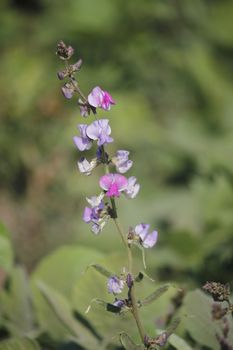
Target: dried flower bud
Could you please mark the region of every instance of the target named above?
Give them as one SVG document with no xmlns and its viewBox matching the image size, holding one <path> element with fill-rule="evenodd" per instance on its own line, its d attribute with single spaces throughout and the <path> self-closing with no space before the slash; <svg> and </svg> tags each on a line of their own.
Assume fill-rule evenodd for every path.
<svg viewBox="0 0 233 350">
<path fill-rule="evenodd" d="M 228 308 L 222 308 L 221 304 L 216 303 L 212 305 L 212 317 L 214 320 L 218 320 L 224 317 L 226 314 L 228 310 Z"/>
<path fill-rule="evenodd" d="M 72 71 L 75 72 L 80 70 L 82 63 L 82 59 L 79 59 L 75 64 L 71 65 Z"/>
<path fill-rule="evenodd" d="M 57 50 L 56 52 L 59 57 L 63 60 L 67 60 L 71 58 L 74 53 L 74 51 L 73 47 L 69 46 L 67 47 L 65 43 L 62 41 L 60 41 L 57 46 Z"/>
<path fill-rule="evenodd" d="M 224 284 L 222 284 L 218 282 L 206 282 L 206 283 L 203 287 L 203 289 L 210 293 L 215 301 L 220 301 L 220 302 L 224 301 L 228 301 L 230 296 L 230 286 L 228 283 Z"/>
<path fill-rule="evenodd" d="M 154 344 L 159 345 L 161 347 L 165 346 L 167 342 L 169 335 L 167 332 L 164 332 L 162 333 L 154 339 Z"/>
</svg>

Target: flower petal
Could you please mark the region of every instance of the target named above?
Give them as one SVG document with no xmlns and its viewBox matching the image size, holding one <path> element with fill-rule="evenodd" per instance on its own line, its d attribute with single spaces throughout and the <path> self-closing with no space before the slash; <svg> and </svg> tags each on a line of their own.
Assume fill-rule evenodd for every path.
<svg viewBox="0 0 233 350">
<path fill-rule="evenodd" d="M 148 248 L 149 248 L 153 247 L 156 243 L 158 238 L 158 232 L 156 231 L 151 232 L 153 233 L 148 234 L 145 238 L 142 243 L 143 247 Z"/>
</svg>

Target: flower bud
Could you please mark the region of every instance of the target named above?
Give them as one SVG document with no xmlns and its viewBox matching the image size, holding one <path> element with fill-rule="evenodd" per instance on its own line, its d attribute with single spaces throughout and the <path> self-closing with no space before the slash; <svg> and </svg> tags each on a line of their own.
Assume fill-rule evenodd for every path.
<svg viewBox="0 0 233 350">
<path fill-rule="evenodd" d="M 67 60 L 71 58 L 74 53 L 74 51 L 73 47 L 69 46 L 65 46 L 67 45 L 62 41 L 60 41 L 57 46 L 57 50 L 56 52 L 60 59 L 65 60 Z"/>
</svg>

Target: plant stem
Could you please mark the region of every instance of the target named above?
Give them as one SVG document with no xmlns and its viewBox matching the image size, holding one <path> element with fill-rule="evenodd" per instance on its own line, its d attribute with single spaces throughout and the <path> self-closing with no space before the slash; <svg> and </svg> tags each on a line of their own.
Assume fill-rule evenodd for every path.
<svg viewBox="0 0 233 350">
<path fill-rule="evenodd" d="M 135 320 L 142 342 L 143 344 L 144 342 L 144 337 L 145 333 L 141 322 L 138 310 L 137 300 L 136 299 L 134 282 L 133 281 L 132 285 L 129 290 L 132 306 L 132 314 Z M 127 250 L 128 258 L 128 269 L 130 274 L 132 275 L 133 273 L 133 259 L 131 247 L 129 246 L 117 219 L 113 219 L 116 226 L 118 232 Z"/>
</svg>

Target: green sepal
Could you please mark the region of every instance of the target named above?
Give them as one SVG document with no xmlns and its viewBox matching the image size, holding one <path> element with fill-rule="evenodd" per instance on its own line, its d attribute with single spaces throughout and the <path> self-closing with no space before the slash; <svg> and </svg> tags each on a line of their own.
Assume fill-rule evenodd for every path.
<svg viewBox="0 0 233 350">
<path fill-rule="evenodd" d="M 169 289 L 170 285 L 165 285 L 159 288 L 154 292 L 148 296 L 144 299 L 140 301 L 139 302 L 139 306 L 145 306 L 149 304 L 150 304 L 156 300 L 162 295 Z"/>
<path fill-rule="evenodd" d="M 104 267 L 98 264 L 91 264 L 90 267 L 92 267 L 98 272 L 104 276 L 108 278 L 109 278 L 115 275 L 115 274 L 111 272 Z"/>
</svg>

